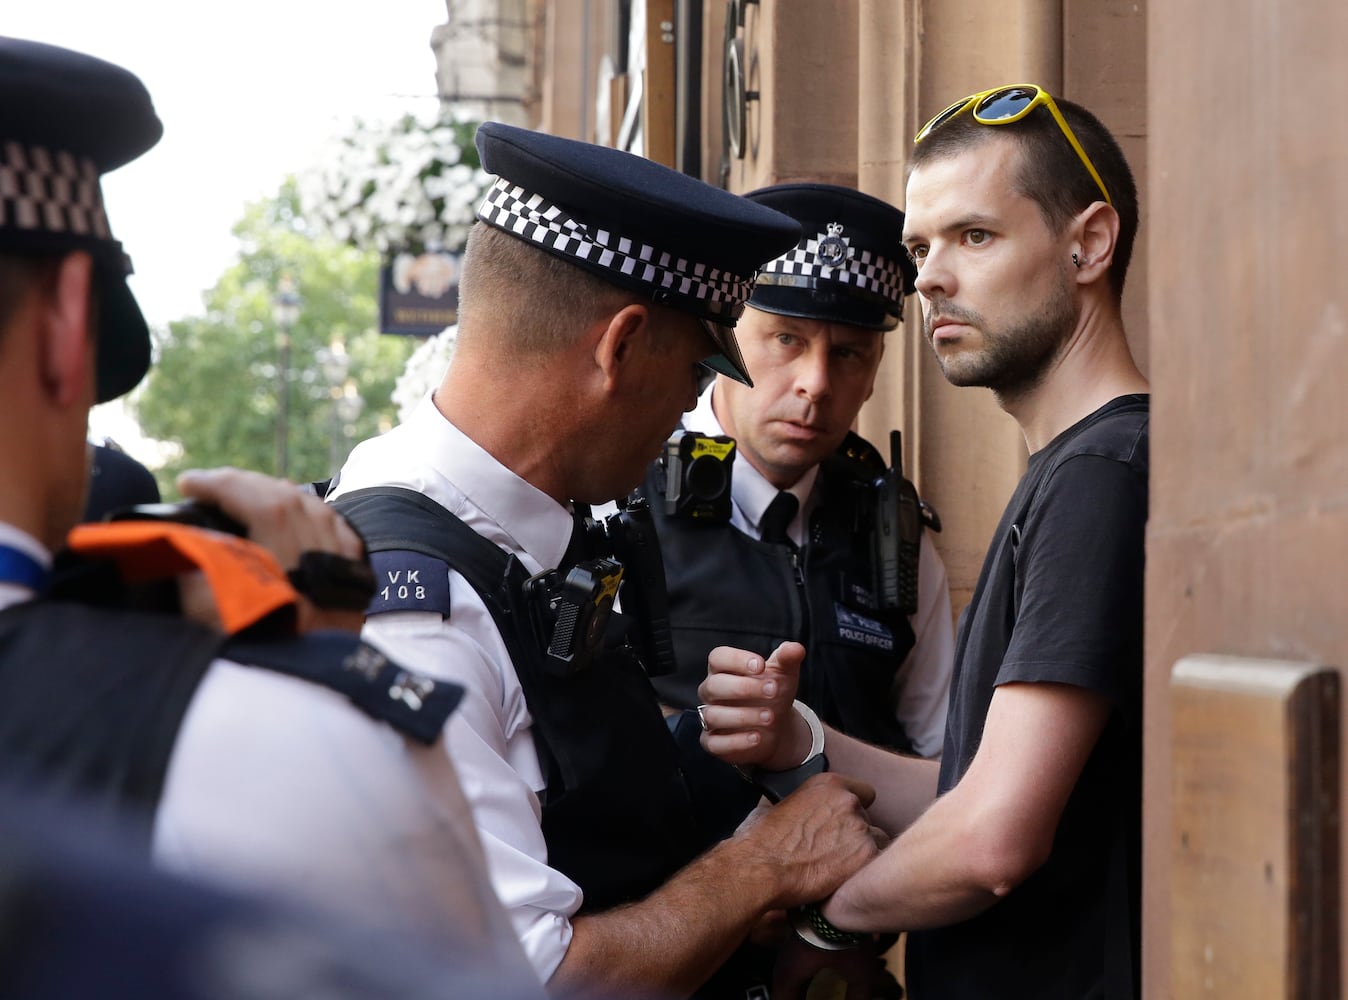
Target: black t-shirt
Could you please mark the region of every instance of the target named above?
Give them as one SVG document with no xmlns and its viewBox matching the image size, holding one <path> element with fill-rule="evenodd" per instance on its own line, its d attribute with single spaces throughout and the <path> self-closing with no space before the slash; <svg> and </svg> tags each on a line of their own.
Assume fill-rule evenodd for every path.
<svg viewBox="0 0 1348 1000">
<path fill-rule="evenodd" d="M 1144 549 L 1147 512 L 1149 396 L 1120 396 L 1067 430 L 1032 456 L 994 536 L 970 605 L 961 616 L 939 788 L 942 793 L 957 783 L 977 752 L 994 688 L 1006 682 L 1062 682 L 1102 693 L 1115 709 L 1064 810 L 1049 860 L 1011 894 L 977 917 L 949 927 L 910 934 L 907 978 L 913 1000 L 937 998 L 1131 998 L 1139 995 L 1138 970 Z"/>
</svg>

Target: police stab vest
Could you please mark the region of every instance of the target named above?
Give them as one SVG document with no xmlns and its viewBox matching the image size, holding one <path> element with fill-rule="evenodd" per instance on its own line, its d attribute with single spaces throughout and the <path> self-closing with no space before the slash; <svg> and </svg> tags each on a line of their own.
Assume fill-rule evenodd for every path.
<svg viewBox="0 0 1348 1000">
<path fill-rule="evenodd" d="M 838 455 L 822 462 L 816 488 L 821 497 L 812 514 L 805 546 L 796 552 L 790 546 L 760 542 L 724 521 L 709 523 L 666 514 L 656 466 L 651 467 L 642 491 L 650 500 L 665 566 L 671 623 L 678 667 L 673 675 L 653 679 L 664 703 L 683 709 L 697 705 L 697 687 L 705 675 L 708 653 L 719 644 L 748 649 L 766 657 L 781 641 L 800 641 L 807 649 L 798 695 L 827 723 L 857 738 L 907 752 L 912 747 L 894 711 L 894 676 L 916 640 L 906 615 L 875 610 L 864 524 L 859 523 L 857 492 L 885 466 L 861 438 L 851 434 Z"/>
</svg>

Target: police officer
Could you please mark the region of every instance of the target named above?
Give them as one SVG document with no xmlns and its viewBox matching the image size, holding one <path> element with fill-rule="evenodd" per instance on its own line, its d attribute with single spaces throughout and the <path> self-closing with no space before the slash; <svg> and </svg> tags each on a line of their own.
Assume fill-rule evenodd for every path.
<svg viewBox="0 0 1348 1000">
<path fill-rule="evenodd" d="M 50 793 L 65 792 L 129 821 L 139 844 L 167 867 L 328 906 L 370 923 L 428 938 L 465 968 L 490 968 L 507 995 L 538 996 L 538 987 L 484 875 L 484 859 L 440 734 L 459 691 L 400 669 L 349 633 L 296 634 L 306 626 L 348 623 L 368 597 L 368 589 L 334 600 L 364 565 L 361 539 L 334 511 L 289 483 L 232 469 L 186 476 L 179 488 L 241 522 L 251 540 L 157 522 L 75 526 L 86 506 L 88 409 L 134 388 L 151 362 L 148 328 L 126 283 L 130 265 L 109 227 L 98 177 L 146 152 L 160 137 L 162 127 L 141 81 L 124 69 L 80 53 L 23 40 L 0 38 L 0 390 L 7 427 L 0 442 L 0 775 Z M 210 627 L 165 608 L 132 611 L 130 579 L 175 578 L 183 568 L 210 583 Z M 64 548 L 72 561 L 54 581 L 53 554 Z"/>
<path fill-rule="evenodd" d="M 916 608 L 907 615 L 880 600 L 877 483 L 885 473 L 885 460 L 851 430 L 861 406 L 871 396 L 888 332 L 902 321 L 905 296 L 912 292 L 915 270 L 902 245 L 903 213 L 883 201 L 845 187 L 801 182 L 764 188 L 745 196 L 801 222 L 800 242 L 762 268 L 736 333 L 755 387 L 719 375 L 707 388 L 643 486 L 656 518 L 668 581 L 677 670 L 654 682 L 665 703 L 693 708 L 711 649 L 723 644 L 768 655 L 784 640 L 800 641 L 808 649 L 798 695 L 832 726 L 871 742 L 932 757 L 941 751 L 953 656 L 952 616 L 945 569 L 926 529 L 912 536 L 913 548 L 897 555 L 916 571 Z"/>
<path fill-rule="evenodd" d="M 461 274 L 459 326 L 454 357 L 444 378 L 401 426 L 354 449 L 331 496 L 369 539 L 379 588 L 364 635 L 387 654 L 466 688 L 447 746 L 473 804 L 496 888 L 535 967 L 553 990 L 622 994 L 746 996 L 746 983 L 707 982 L 767 913 L 825 895 L 874 850 L 863 809 L 870 790 L 838 775 L 820 774 L 710 850 L 690 769 L 670 735 L 641 661 L 606 611 L 629 581 L 573 517 L 586 507 L 632 492 L 695 395 L 702 365 L 748 382 L 733 330 L 760 264 L 796 244 L 799 226 L 783 215 L 631 154 L 488 122 L 476 133 L 483 166 L 497 176 L 470 235 Z M 759 793 L 733 773 L 742 816 Z M 628 551 L 624 575 L 650 569 Z"/>
</svg>

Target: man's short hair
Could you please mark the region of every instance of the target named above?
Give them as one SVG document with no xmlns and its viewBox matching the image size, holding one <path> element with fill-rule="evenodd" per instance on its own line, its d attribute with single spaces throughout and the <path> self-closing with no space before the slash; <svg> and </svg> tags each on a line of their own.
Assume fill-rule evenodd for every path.
<svg viewBox="0 0 1348 1000">
<path fill-rule="evenodd" d="M 1071 219 L 1101 197 L 1100 190 L 1046 107 L 1038 107 L 1018 122 L 999 125 L 981 125 L 967 110 L 939 126 L 915 145 L 909 170 L 928 162 L 964 152 L 998 136 L 1012 137 L 1020 144 L 1022 154 L 1016 180 L 1019 191 L 1037 203 L 1050 230 L 1059 234 Z M 1135 181 L 1123 153 L 1113 135 L 1091 112 L 1071 101 L 1055 98 L 1056 104 L 1101 177 L 1121 221 L 1110 274 L 1110 283 L 1117 299 L 1121 297 L 1138 227 L 1138 199 Z"/>
<path fill-rule="evenodd" d="M 52 258 L 45 261 L 40 258 L 0 253 L 0 343 L 3 343 L 4 333 L 13 319 L 24 299 L 43 272 L 53 269 L 59 258 Z"/>
<path fill-rule="evenodd" d="M 472 227 L 465 250 L 459 285 L 460 342 L 481 335 L 498 338 L 502 350 L 518 356 L 550 356 L 574 341 L 580 330 L 604 315 L 616 312 L 637 296 L 567 263 L 562 259 L 480 221 Z"/>
</svg>

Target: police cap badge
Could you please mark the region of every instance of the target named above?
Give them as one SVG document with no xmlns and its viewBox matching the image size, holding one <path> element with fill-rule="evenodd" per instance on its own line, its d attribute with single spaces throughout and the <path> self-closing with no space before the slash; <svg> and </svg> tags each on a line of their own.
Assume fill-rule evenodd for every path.
<svg viewBox="0 0 1348 1000">
<path fill-rule="evenodd" d="M 801 227 L 785 215 L 631 153 L 489 121 L 478 128 L 476 141 L 484 169 L 498 176 L 477 213 L 479 219 L 620 287 L 648 296 L 651 301 L 690 313 L 702 320 L 719 351 L 705 362 L 708 367 L 751 385 L 732 330 L 752 291 L 754 276 L 763 263 L 797 243 Z"/>
<path fill-rule="evenodd" d="M 744 197 L 789 215 L 802 224 L 802 236 L 797 246 L 763 266 L 749 304 L 765 312 L 845 323 L 870 329 L 887 330 L 896 327 L 903 317 L 903 297 L 913 291 L 917 272 L 902 245 L 903 212 L 881 200 L 843 186 L 803 183 L 772 186 L 750 192 Z"/>
</svg>

